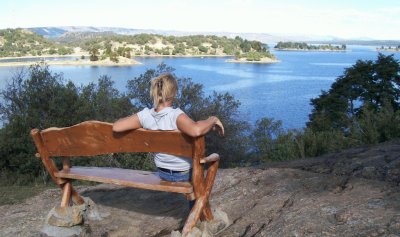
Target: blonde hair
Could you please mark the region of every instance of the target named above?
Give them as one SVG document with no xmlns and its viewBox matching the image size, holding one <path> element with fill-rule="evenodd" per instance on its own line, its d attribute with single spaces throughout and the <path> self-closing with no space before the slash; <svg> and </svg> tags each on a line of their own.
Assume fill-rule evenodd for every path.
<svg viewBox="0 0 400 237">
<path fill-rule="evenodd" d="M 177 90 L 177 82 L 174 76 L 169 73 L 165 73 L 151 80 L 150 94 L 151 98 L 152 96 L 154 108 L 157 108 L 160 103 L 163 103 L 172 100 L 176 96 Z"/>
</svg>

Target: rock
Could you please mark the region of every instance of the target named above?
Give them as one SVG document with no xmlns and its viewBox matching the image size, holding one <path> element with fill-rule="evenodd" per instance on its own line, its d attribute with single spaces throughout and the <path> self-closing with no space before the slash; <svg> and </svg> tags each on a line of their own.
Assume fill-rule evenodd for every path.
<svg viewBox="0 0 400 237">
<path fill-rule="evenodd" d="M 202 231 L 196 227 L 194 227 L 188 234 L 186 237 L 203 237 L 202 235 Z M 205 235 L 204 237 L 206 237 Z"/>
<path fill-rule="evenodd" d="M 181 237 L 182 236 L 180 232 L 178 231 L 172 231 L 170 237 Z"/>
<path fill-rule="evenodd" d="M 82 224 L 83 221 L 82 212 L 80 208 L 76 206 L 71 206 L 73 207 L 54 207 L 50 212 L 47 218 L 46 223 L 52 226 L 65 227 L 71 227 L 77 225 Z"/>
<path fill-rule="evenodd" d="M 87 220 L 94 220 L 98 221 L 101 220 L 106 217 L 109 216 L 109 213 L 100 213 L 98 210 L 97 206 L 91 199 L 87 197 L 83 197 L 85 202 L 81 205 L 79 207 L 84 215 L 84 219 Z"/>
<path fill-rule="evenodd" d="M 400 142 L 392 142 L 375 146 L 353 149 L 317 158 L 270 164 L 264 167 L 225 169 L 219 170 L 210 198 L 210 203 L 216 220 L 209 222 L 201 222 L 191 231 L 191 236 L 205 237 L 240 236 L 244 237 L 279 236 L 383 236 L 400 237 L 400 192 L 399 183 L 400 155 Z M 83 215 L 83 225 L 74 225 L 79 220 L 72 218 L 69 223 L 57 223 L 68 227 L 43 226 L 49 210 L 60 203 L 60 189 L 50 189 L 19 204 L 0 206 L 0 236 L 39 236 L 43 227 L 43 236 L 105 236 L 109 237 L 126 236 L 136 236 L 181 237 L 180 233 L 188 214 L 187 201 L 184 195 L 123 187 L 106 184 L 91 186 L 74 186 L 81 195 L 89 197 L 84 206 L 77 206 Z M 60 214 L 67 210 L 55 209 Z M 247 190 L 245 196 L 242 190 Z"/>
<path fill-rule="evenodd" d="M 42 233 L 47 236 L 87 236 L 91 233 L 89 225 L 82 225 L 84 221 L 86 222 L 90 220 L 101 220 L 102 218 L 96 207 L 95 203 L 89 198 L 83 197 L 85 202 L 81 205 L 75 205 L 67 207 L 63 207 L 57 206 L 52 209 L 49 213 L 46 219 L 44 227 L 42 229 Z"/>
<path fill-rule="evenodd" d="M 91 235 L 91 231 L 89 226 L 87 225 L 81 225 L 69 227 L 62 227 L 52 226 L 48 224 L 45 224 L 42 229 L 41 232 L 40 236 L 43 237 L 90 237 Z"/>
<path fill-rule="evenodd" d="M 218 234 L 227 228 L 231 223 L 226 213 L 219 208 L 216 208 L 212 210 L 214 218 L 214 220 L 208 222 L 208 221 L 199 222 L 190 232 L 188 236 L 197 237 L 211 237 Z M 172 231 L 170 237 L 181 237 L 181 233 L 178 231 Z"/>
<path fill-rule="evenodd" d="M 370 178 L 370 179 L 375 177 L 376 175 L 376 168 L 374 167 L 364 167 L 362 172 L 362 176 L 365 178 Z"/>
<path fill-rule="evenodd" d="M 217 208 L 213 210 L 214 220 L 210 221 L 207 226 L 211 234 L 216 235 L 220 233 L 231 225 L 231 222 L 228 217 L 227 213 L 221 210 L 221 208 L 218 208 L 217 206 Z"/>
<path fill-rule="evenodd" d="M 393 233 L 398 234 L 400 235 L 400 214 L 393 216 L 390 221 L 388 229 Z"/>
</svg>

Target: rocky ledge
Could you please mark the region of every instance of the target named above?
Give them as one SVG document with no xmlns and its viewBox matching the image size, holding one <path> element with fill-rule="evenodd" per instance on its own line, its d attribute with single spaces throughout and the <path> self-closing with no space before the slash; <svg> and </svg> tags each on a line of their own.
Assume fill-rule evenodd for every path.
<svg viewBox="0 0 400 237">
<path fill-rule="evenodd" d="M 228 169 L 219 171 L 211 198 L 211 206 L 219 208 L 228 214 L 232 224 L 217 236 L 351 236 L 400 236 L 400 195 L 399 182 L 400 160 L 400 142 L 391 142 L 372 147 L 364 147 L 316 158 L 269 165 L 267 167 Z M 104 218 L 86 223 L 90 228 L 90 236 L 170 236 L 172 231 L 181 229 L 187 214 L 187 203 L 184 196 L 170 193 L 149 191 L 102 184 L 90 187 L 77 187 L 78 191 L 84 196 L 90 197 L 97 205 Z M 60 189 L 50 189 L 20 204 L 1 206 L 0 236 L 40 236 L 47 213 L 60 202 Z"/>
</svg>

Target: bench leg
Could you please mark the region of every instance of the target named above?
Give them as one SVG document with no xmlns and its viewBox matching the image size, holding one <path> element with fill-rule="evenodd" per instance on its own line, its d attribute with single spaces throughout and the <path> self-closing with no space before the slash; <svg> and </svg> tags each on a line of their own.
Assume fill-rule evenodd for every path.
<svg viewBox="0 0 400 237">
<path fill-rule="evenodd" d="M 196 224 L 200 217 L 202 210 L 203 209 L 206 202 L 205 197 L 203 196 L 197 199 L 195 204 L 190 212 L 188 217 L 185 223 L 185 225 L 182 231 L 182 235 L 183 237 L 187 235 L 190 231 Z"/>
<path fill-rule="evenodd" d="M 83 198 L 75 191 L 73 187 L 72 186 L 71 192 L 72 196 L 72 200 L 75 205 L 80 205 L 84 203 L 85 202 Z"/>
<path fill-rule="evenodd" d="M 202 209 L 202 213 L 201 220 L 203 220 L 209 221 L 213 220 L 213 217 L 208 198 L 211 192 L 216 176 L 219 164 L 219 159 L 218 161 L 212 162 L 209 167 L 207 171 L 207 174 L 205 180 L 205 191 L 206 201 L 203 211 Z"/>
<path fill-rule="evenodd" d="M 188 201 L 192 201 L 195 200 L 195 196 L 193 192 L 191 193 L 189 193 L 185 194 L 186 198 Z"/>
<path fill-rule="evenodd" d="M 210 206 L 209 202 L 207 200 L 207 202 L 204 207 L 202 211 L 201 217 L 201 221 L 210 221 L 214 219 Z"/>
<path fill-rule="evenodd" d="M 200 218 L 207 221 L 213 220 L 213 215 L 210 207 L 209 200 L 209 196 L 211 192 L 215 179 L 219 163 L 219 160 L 211 163 L 208 169 L 206 178 L 199 176 L 197 182 L 204 187 L 203 191 L 196 200 L 196 202 L 194 206 L 190 212 L 184 227 L 182 231 L 182 236 L 186 236 L 195 225 Z"/>
<path fill-rule="evenodd" d="M 62 190 L 63 195 L 62 196 L 61 207 L 69 207 L 70 205 L 71 196 L 72 186 L 70 182 L 68 182 L 63 185 Z"/>
<path fill-rule="evenodd" d="M 73 204 L 80 205 L 84 203 L 84 200 L 72 186 L 71 182 L 66 182 L 62 187 L 62 196 L 61 207 L 66 207 L 70 206 L 70 203 L 72 197 Z"/>
</svg>

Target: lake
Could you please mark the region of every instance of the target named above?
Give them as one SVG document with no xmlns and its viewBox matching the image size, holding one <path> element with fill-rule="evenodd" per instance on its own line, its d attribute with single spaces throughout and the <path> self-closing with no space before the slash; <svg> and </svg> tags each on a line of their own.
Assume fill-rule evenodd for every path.
<svg viewBox="0 0 400 237">
<path fill-rule="evenodd" d="M 102 75 L 109 75 L 115 82 L 115 87 L 121 91 L 125 91 L 126 81 L 139 75 L 147 69 L 154 68 L 162 62 L 176 69 L 175 73 L 180 77 L 191 77 L 194 82 L 203 84 L 205 93 L 209 95 L 212 91 L 232 93 L 241 103 L 240 112 L 241 119 L 249 120 L 252 124 L 261 117 L 269 117 L 283 121 L 284 128 L 301 128 L 305 126 L 312 108 L 309 103 L 311 98 L 315 98 L 324 90 L 328 90 L 337 77 L 343 74 L 344 69 L 351 66 L 359 59 L 364 60 L 368 59 L 375 60 L 378 54 L 373 47 L 349 45 L 347 52 L 310 52 L 272 51 L 281 62 L 273 64 L 242 64 L 225 62 L 228 58 L 210 57 L 200 58 L 140 57 L 135 59 L 143 63 L 143 65 L 122 67 L 80 66 L 49 66 L 53 72 L 63 73 L 65 79 L 69 79 L 78 85 L 97 81 L 98 77 Z M 0 88 L 4 88 L 6 82 L 19 68 L 13 67 L 0 67 Z M 396 59 L 400 60 L 400 53 L 394 53 Z"/>
</svg>

